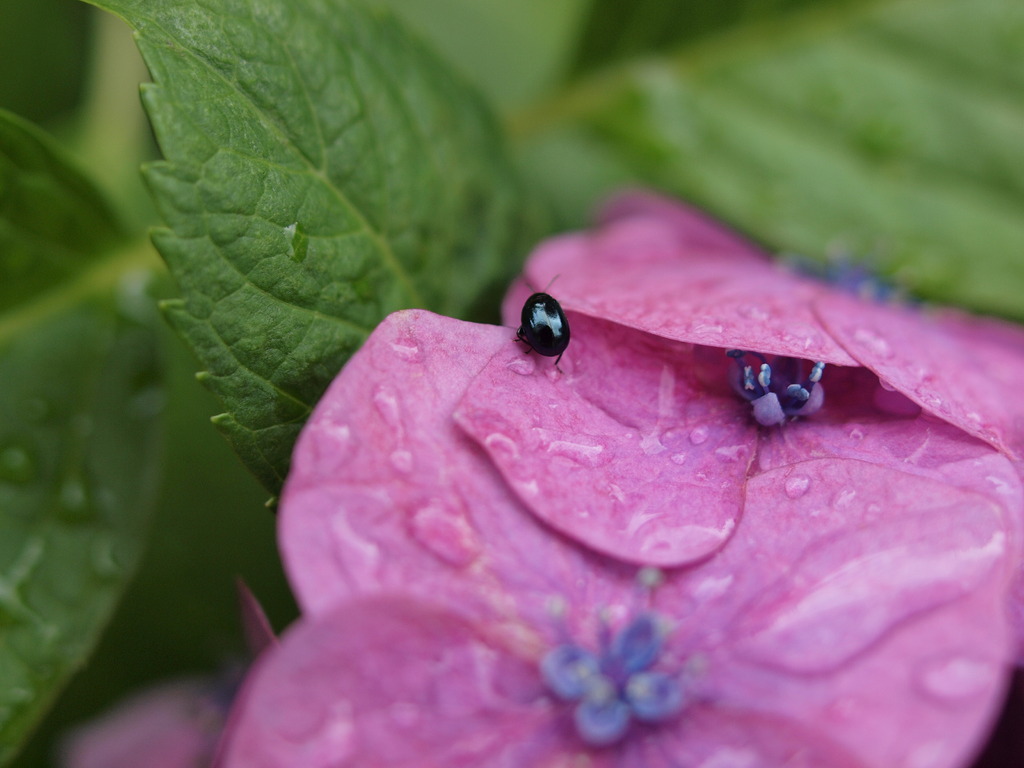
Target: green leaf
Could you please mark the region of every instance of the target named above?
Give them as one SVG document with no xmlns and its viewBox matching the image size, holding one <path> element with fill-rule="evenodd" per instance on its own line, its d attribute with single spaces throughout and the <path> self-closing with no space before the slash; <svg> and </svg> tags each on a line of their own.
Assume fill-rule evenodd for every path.
<svg viewBox="0 0 1024 768">
<path fill-rule="evenodd" d="M 817 13 L 826 6 L 864 4 L 865 0 L 717 0 L 713 2 L 695 2 L 691 0 L 636 0 L 626 3 L 615 0 L 592 0 L 576 53 L 573 69 L 576 73 L 606 65 L 611 62 L 694 44 L 720 33 L 735 29 L 741 30 L 766 24 L 784 23 L 791 12 L 815 7 Z"/>
<path fill-rule="evenodd" d="M 520 193 L 492 118 L 473 92 L 385 13 L 345 0 L 214 0 L 201 4 L 177 0 L 97 0 L 97 4 L 123 16 L 136 30 L 138 43 L 156 84 L 144 88 L 144 101 L 166 160 L 147 169 L 147 178 L 169 229 L 156 232 L 155 241 L 180 286 L 184 299 L 166 305 L 169 317 L 206 367 L 201 379 L 224 400 L 228 412 L 216 420 L 248 466 L 272 492 L 278 489 L 287 471 L 291 447 L 311 407 L 346 360 L 385 314 L 403 307 L 422 306 L 451 315 L 467 315 L 481 295 L 493 295 L 517 265 L 532 235 Z"/>
<path fill-rule="evenodd" d="M 159 457 L 158 424 L 162 393 L 155 343 L 156 313 L 143 288 L 154 262 L 142 252 L 100 250 L 122 240 L 96 194 L 35 129 L 0 111 L 0 349 L 0 577 L 0 764 L 6 763 L 57 694 L 92 649 L 137 562 L 143 542 Z"/>
<path fill-rule="evenodd" d="M 532 151 L 569 129 L 587 137 L 593 153 L 627 167 L 632 181 L 652 184 L 701 204 L 777 249 L 819 257 L 830 251 L 846 251 L 887 273 L 925 297 L 1024 320 L 1024 217 L 1024 99 L 1024 5 L 1006 0 L 935 0 L 867 5 L 859 11 L 792 13 L 785 28 L 772 27 L 772 35 L 724 35 L 634 66 L 624 65 L 574 85 L 546 110 L 534 113 Z M 533 170 L 551 189 L 567 188 L 538 163 Z"/>
</svg>

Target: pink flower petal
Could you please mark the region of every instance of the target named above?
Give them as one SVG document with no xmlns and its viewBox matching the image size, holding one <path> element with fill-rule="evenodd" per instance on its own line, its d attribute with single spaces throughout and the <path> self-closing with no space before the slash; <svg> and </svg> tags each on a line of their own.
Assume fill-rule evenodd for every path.
<svg viewBox="0 0 1024 768">
<path fill-rule="evenodd" d="M 1019 553 L 1019 521 L 1005 508 L 1019 502 L 1020 486 L 999 490 L 1014 477 L 1005 458 L 943 424 L 924 420 L 904 426 L 920 436 L 907 471 L 900 470 L 899 454 L 909 443 L 892 452 L 892 467 L 837 455 L 871 440 L 872 425 L 859 425 L 865 436 L 843 443 L 837 427 L 832 457 L 787 463 L 788 452 L 772 445 L 763 460 L 767 468 L 749 480 L 746 509 L 737 532 L 720 554 L 680 581 L 667 583 L 655 594 L 655 606 L 686 617 L 677 624 L 672 642 L 677 655 L 701 659 L 693 685 L 702 700 L 789 716 L 879 768 L 918 762 L 938 768 L 960 766 L 976 747 L 999 703 L 1012 646 L 1005 606 L 1006 588 Z M 809 422 L 802 430 L 786 430 L 777 443 L 793 439 L 795 453 L 815 430 Z M 961 478 L 965 489 L 951 484 Z"/>
<path fill-rule="evenodd" d="M 817 729 L 807 727 L 797 719 L 782 718 L 770 713 L 698 703 L 687 710 L 673 726 L 661 728 L 647 738 L 628 741 L 614 760 L 609 760 L 608 765 L 624 768 L 677 768 L 681 766 L 697 766 L 704 768 L 864 768 L 864 764 L 838 743 L 832 742 Z"/>
<path fill-rule="evenodd" d="M 78 728 L 67 740 L 62 749 L 61 765 L 65 768 L 190 768 L 210 763 L 225 715 L 216 702 L 216 696 L 209 681 L 197 678 L 180 680 L 162 685 L 130 698 L 96 720 Z"/>
<path fill-rule="evenodd" d="M 341 605 L 340 609 L 297 624 L 286 633 L 280 645 L 261 659 L 239 698 L 239 715 L 225 741 L 219 768 L 366 768 L 372 766 L 422 766 L 426 768 L 539 765 L 557 746 L 549 702 L 543 694 L 535 662 L 525 661 L 490 641 L 474 626 L 447 612 L 397 598 Z"/>
<path fill-rule="evenodd" d="M 241 616 L 243 632 L 250 656 L 253 660 L 267 648 L 277 644 L 277 638 L 269 621 L 261 605 L 246 583 L 239 576 L 236 580 L 236 590 Z"/>
<path fill-rule="evenodd" d="M 452 421 L 452 414 L 466 387 L 491 355 L 510 354 L 519 362 L 530 362 L 507 329 L 475 325 L 412 310 L 387 317 L 345 368 L 316 408 L 299 441 L 280 508 L 280 542 L 289 578 L 304 612 L 318 614 L 355 595 L 399 591 L 458 607 L 465 615 L 492 618 L 496 615 L 542 632 L 555 627 L 549 608 L 552 598 L 569 606 L 565 626 L 593 638 L 597 605 L 623 604 L 634 591 L 635 568 L 612 562 L 569 544 L 532 516 L 512 494 L 487 457 Z M 508 370 L 507 376 L 529 384 L 533 381 Z M 596 581 L 587 577 L 596 570 L 606 574 Z"/>
<path fill-rule="evenodd" d="M 885 382 L 917 403 L 926 410 L 1006 452 L 1018 461 L 1024 459 L 1024 401 L 1015 395 L 1024 374 L 1024 333 L 993 321 L 982 321 L 951 313 L 936 317 L 916 309 L 860 302 L 848 297 L 836 295 L 818 303 L 816 309 L 831 333 L 863 365 L 871 369 Z"/>
<path fill-rule="evenodd" d="M 675 340 L 723 348 L 740 348 L 843 365 L 856 365 L 856 361 L 830 337 L 812 311 L 812 300 L 828 288 L 748 256 L 737 259 L 716 254 L 714 258 L 696 258 L 707 255 L 689 251 L 687 237 L 681 236 L 672 223 L 648 217 L 633 217 L 615 221 L 591 235 L 566 236 L 548 241 L 536 250 L 526 264 L 526 279 L 533 287 L 544 286 L 557 276 L 552 292 L 565 308 Z"/>
<path fill-rule="evenodd" d="M 758 436 L 744 405 L 723 385 L 721 394 L 705 391 L 697 379 L 692 348 L 579 315 L 570 316 L 574 339 L 561 364 L 566 373 L 558 374 L 550 362 L 512 344 L 500 349 L 469 387 L 455 414 L 458 422 L 490 456 L 521 500 L 535 515 L 575 540 L 622 561 L 670 567 L 704 558 L 720 547 L 731 533 L 742 504 L 744 480 Z"/>
<path fill-rule="evenodd" d="M 676 238 L 676 246 L 687 254 L 703 258 L 732 259 L 739 261 L 764 262 L 768 257 L 767 253 L 748 240 L 698 209 L 667 197 L 640 190 L 618 194 L 604 205 L 598 215 L 598 225 L 605 226 L 616 221 L 644 218 L 656 220 L 671 228 Z"/>
</svg>

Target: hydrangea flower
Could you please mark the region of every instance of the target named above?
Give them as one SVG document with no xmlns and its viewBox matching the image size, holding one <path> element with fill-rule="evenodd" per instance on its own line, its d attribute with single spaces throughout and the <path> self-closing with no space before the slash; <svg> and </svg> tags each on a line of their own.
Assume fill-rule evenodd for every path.
<svg viewBox="0 0 1024 768">
<path fill-rule="evenodd" d="M 218 676 L 196 676 L 176 679 L 148 688 L 130 696 L 96 718 L 77 727 L 64 738 L 59 750 L 58 765 L 62 768 L 206 768 L 213 764 L 232 700 L 242 677 L 242 670 L 233 666 Z M 261 607 L 247 586 L 239 579 L 237 587 L 243 629 L 251 659 L 278 642 Z"/>
<path fill-rule="evenodd" d="M 539 248 L 506 303 L 506 322 L 514 328 L 524 296 L 553 279 L 572 328 L 572 341 L 560 364 L 524 352 L 510 328 L 469 324 L 419 311 L 398 312 L 382 323 L 324 396 L 299 441 L 281 504 L 279 542 L 304 616 L 257 666 L 239 699 L 223 755 L 225 768 L 376 766 L 859 766 L 937 768 L 964 765 L 983 738 L 1004 690 L 1015 641 L 1007 606 L 1021 547 L 1021 411 L 1006 403 L 1024 366 L 1020 332 L 988 321 L 868 304 L 773 266 L 756 248 L 689 209 L 639 194 L 614 203 L 596 231 L 553 239 Z"/>
</svg>

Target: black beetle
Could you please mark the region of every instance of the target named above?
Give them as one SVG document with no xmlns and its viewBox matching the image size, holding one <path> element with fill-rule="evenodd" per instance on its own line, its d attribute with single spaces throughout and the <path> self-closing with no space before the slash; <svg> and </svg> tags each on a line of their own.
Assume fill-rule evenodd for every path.
<svg viewBox="0 0 1024 768">
<path fill-rule="evenodd" d="M 524 304 L 521 315 L 521 325 L 517 332 L 517 339 L 527 344 L 533 350 L 544 356 L 551 357 L 558 356 L 555 362 L 556 368 L 570 340 L 570 328 L 565 315 L 557 300 L 545 293 L 538 292 L 531 295 Z"/>
</svg>

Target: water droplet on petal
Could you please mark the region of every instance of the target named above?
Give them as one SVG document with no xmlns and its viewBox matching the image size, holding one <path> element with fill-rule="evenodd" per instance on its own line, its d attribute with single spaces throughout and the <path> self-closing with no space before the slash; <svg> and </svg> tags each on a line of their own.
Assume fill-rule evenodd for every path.
<svg viewBox="0 0 1024 768">
<path fill-rule="evenodd" d="M 704 579 L 693 587 L 693 596 L 697 599 L 702 602 L 717 598 L 724 594 L 732 583 L 735 577 L 728 574 L 720 577 L 709 577 Z"/>
<path fill-rule="evenodd" d="M 390 462 L 396 471 L 407 474 L 413 469 L 413 456 L 409 451 L 400 449 L 392 452 L 389 458 Z"/>
<path fill-rule="evenodd" d="M 855 341 L 865 345 L 872 353 L 880 358 L 887 359 L 892 357 L 892 350 L 887 341 L 870 329 L 864 328 L 856 329 L 853 336 Z"/>
<path fill-rule="evenodd" d="M 761 764 L 757 753 L 748 748 L 723 747 L 719 749 L 700 764 L 697 768 L 755 768 Z"/>
<path fill-rule="evenodd" d="M 609 458 L 605 453 L 603 444 L 589 444 L 560 440 L 556 440 L 549 443 L 546 448 L 547 452 L 566 457 L 571 459 L 575 462 L 590 467 L 597 467 L 608 463 Z"/>
<path fill-rule="evenodd" d="M 36 470 L 35 463 L 31 457 L 27 448 L 17 444 L 12 444 L 0 449 L 0 480 L 17 484 L 25 484 L 31 482 L 35 476 Z"/>
<path fill-rule="evenodd" d="M 413 537 L 430 552 L 446 563 L 458 567 L 464 567 L 476 559 L 480 552 L 480 547 L 473 528 L 460 511 L 443 506 L 439 502 L 416 510 L 411 519 Z"/>
<path fill-rule="evenodd" d="M 373 400 L 375 407 L 386 425 L 397 433 L 401 433 L 401 425 L 398 401 L 394 393 L 384 387 L 379 387 L 374 395 Z"/>
<path fill-rule="evenodd" d="M 838 509 L 847 507 L 853 502 L 857 495 L 856 489 L 848 488 L 837 491 L 833 497 L 832 504 L 833 508 Z"/>
<path fill-rule="evenodd" d="M 715 450 L 716 457 L 723 462 L 730 463 L 736 462 L 743 458 L 746 452 L 747 446 L 740 443 L 740 445 L 721 447 Z"/>
<path fill-rule="evenodd" d="M 689 440 L 694 445 L 699 445 L 704 443 L 709 437 L 709 428 L 705 425 L 701 425 L 694 428 L 689 434 Z"/>
<path fill-rule="evenodd" d="M 314 477 L 330 477 L 348 462 L 354 454 L 350 427 L 345 424 L 338 424 L 322 420 L 309 427 L 300 446 L 302 453 L 302 464 L 311 466 L 309 470 Z"/>
<path fill-rule="evenodd" d="M 932 768 L 936 766 L 948 764 L 949 747 L 943 741 L 930 741 L 919 745 L 912 750 L 903 761 L 903 768 Z"/>
<path fill-rule="evenodd" d="M 536 365 L 535 361 L 531 357 L 525 356 L 515 358 L 509 361 L 506 366 L 509 370 L 517 374 L 526 376 L 531 374 L 535 371 Z"/>
<path fill-rule="evenodd" d="M 391 348 L 397 357 L 408 362 L 419 362 L 422 358 L 420 347 L 413 340 L 399 340 L 391 343 Z"/>
<path fill-rule="evenodd" d="M 501 433 L 495 432 L 488 435 L 484 441 L 485 446 L 491 451 L 496 454 L 504 454 L 511 460 L 518 460 L 520 452 L 517 443 L 510 437 Z"/>
<path fill-rule="evenodd" d="M 796 499 L 804 495 L 807 491 L 810 485 L 810 478 L 805 475 L 796 474 L 789 477 L 785 483 L 785 492 L 788 497 L 792 499 Z"/>
<path fill-rule="evenodd" d="M 955 656 L 951 658 L 932 660 L 923 666 L 918 677 L 921 689 L 934 698 L 952 703 L 966 702 L 992 689 L 999 683 L 1000 670 L 990 662 L 966 656 Z"/>
</svg>

